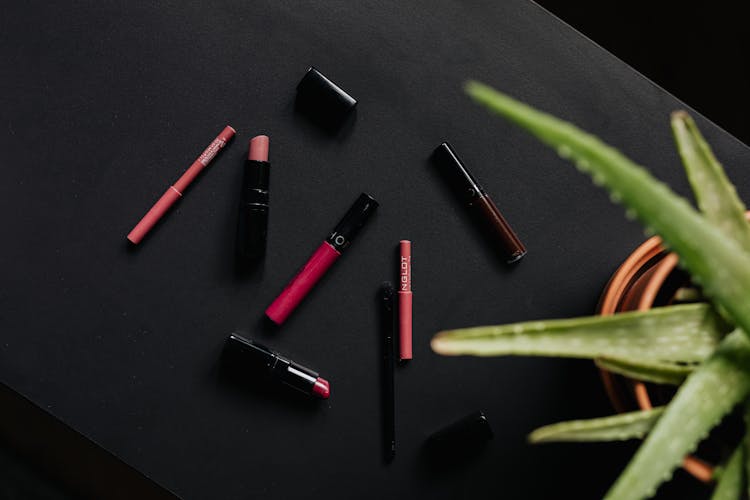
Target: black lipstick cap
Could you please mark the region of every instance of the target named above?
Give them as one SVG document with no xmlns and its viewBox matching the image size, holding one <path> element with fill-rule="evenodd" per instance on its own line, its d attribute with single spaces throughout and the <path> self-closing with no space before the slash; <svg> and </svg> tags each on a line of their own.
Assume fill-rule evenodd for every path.
<svg viewBox="0 0 750 500">
<path fill-rule="evenodd" d="M 233 333 L 226 340 L 223 353 L 223 360 L 232 373 L 249 381 L 259 375 L 282 382 L 306 394 L 310 394 L 319 377 L 317 372 L 298 364 L 254 341 Z"/>
<path fill-rule="evenodd" d="M 265 372 L 273 366 L 274 362 L 274 354 L 266 347 L 233 333 L 226 340 L 223 352 L 223 361 L 227 363 L 230 368 L 237 372 L 250 373 Z"/>
<path fill-rule="evenodd" d="M 477 411 L 464 417 L 431 435 L 427 440 L 426 445 L 430 451 L 439 454 L 468 454 L 474 452 L 483 446 L 485 443 L 493 438 L 493 433 L 485 414 L 481 411 Z"/>
<path fill-rule="evenodd" d="M 305 75 L 297 86 L 297 93 L 296 104 L 297 110 L 305 114 L 321 126 L 329 130 L 334 130 L 340 127 L 351 112 L 356 108 L 357 101 L 344 90 L 313 67 L 310 67 Z"/>
<path fill-rule="evenodd" d="M 358 233 L 378 207 L 378 202 L 368 194 L 362 193 L 339 222 L 326 241 L 330 244 L 337 250 L 341 252 L 349 246 Z"/>
</svg>

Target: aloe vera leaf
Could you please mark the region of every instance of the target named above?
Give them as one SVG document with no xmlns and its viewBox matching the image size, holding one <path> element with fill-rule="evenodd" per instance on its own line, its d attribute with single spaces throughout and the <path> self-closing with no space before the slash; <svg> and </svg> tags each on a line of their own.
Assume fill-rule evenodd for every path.
<svg viewBox="0 0 750 500">
<path fill-rule="evenodd" d="M 725 324 L 709 305 L 700 303 L 660 307 L 648 311 L 626 312 L 614 315 L 527 322 L 505 325 L 476 327 L 440 332 L 432 339 L 431 346 L 435 352 L 445 355 L 459 355 L 463 354 L 481 356 L 517 355 L 586 358 L 610 357 L 660 361 L 695 362 L 703 360 L 715 349 L 726 330 Z"/>
<path fill-rule="evenodd" d="M 750 251 L 750 225 L 745 217 L 746 206 L 739 198 L 735 188 L 728 179 L 722 166 L 716 158 L 691 117 L 684 110 L 672 113 L 671 124 L 676 143 L 699 207 L 705 217 L 725 233 L 726 237 L 735 239 L 745 251 Z"/>
<path fill-rule="evenodd" d="M 659 362 L 653 362 L 624 358 L 597 358 L 595 361 L 598 367 L 622 375 L 635 379 L 648 382 L 677 385 L 681 384 L 690 373 L 695 369 L 697 365 L 688 365 Z"/>
<path fill-rule="evenodd" d="M 733 239 L 725 237 L 722 231 L 698 212 L 683 198 L 674 193 L 669 187 L 655 178 L 643 168 L 597 138 L 564 121 L 530 107 L 478 82 L 468 82 L 466 92 L 476 101 L 530 132 L 544 143 L 556 149 L 560 156 L 572 160 L 579 169 L 591 175 L 596 184 L 605 186 L 610 190 L 612 199 L 623 203 L 629 209 L 626 213 L 638 217 L 649 232 L 654 231 L 661 236 L 665 244 L 679 255 L 682 263 L 690 272 L 694 281 L 703 287 L 703 291 L 726 310 L 737 325 L 746 332 L 750 332 L 750 272 L 750 255 Z"/>
<path fill-rule="evenodd" d="M 613 500 L 642 499 L 652 496 L 660 484 L 670 478 L 673 471 L 682 461 L 684 456 L 694 450 L 697 445 L 724 416 L 750 393 L 750 341 L 740 330 L 735 330 L 723 340 L 715 352 L 687 378 L 630 462 L 608 493 L 606 498 Z"/>
<path fill-rule="evenodd" d="M 567 421 L 549 425 L 534 430 L 529 436 L 529 441 L 533 443 L 556 442 L 585 442 L 622 441 L 630 439 L 640 439 L 647 434 L 664 411 L 664 407 L 658 407 L 650 410 L 625 413 L 607 417 L 582 420 Z"/>
<path fill-rule="evenodd" d="M 744 445 L 740 444 L 730 457 L 726 465 L 722 470 L 716 486 L 710 500 L 737 500 L 741 498 L 744 479 Z"/>
</svg>

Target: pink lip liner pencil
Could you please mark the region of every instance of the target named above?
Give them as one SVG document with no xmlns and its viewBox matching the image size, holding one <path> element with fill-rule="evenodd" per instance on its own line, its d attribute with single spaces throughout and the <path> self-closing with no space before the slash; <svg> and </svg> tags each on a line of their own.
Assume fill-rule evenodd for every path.
<svg viewBox="0 0 750 500">
<path fill-rule="evenodd" d="M 134 244 L 138 244 L 178 199 L 182 197 L 183 193 L 199 174 L 213 159 L 217 154 L 232 138 L 235 134 L 235 129 L 227 125 L 223 130 L 173 185 L 169 187 L 166 191 L 144 216 L 128 235 L 127 239 Z"/>
<path fill-rule="evenodd" d="M 399 279 L 398 293 L 399 305 L 399 341 L 400 361 L 408 360 L 412 359 L 412 273 L 411 250 L 411 241 L 407 240 L 400 240 Z"/>
</svg>

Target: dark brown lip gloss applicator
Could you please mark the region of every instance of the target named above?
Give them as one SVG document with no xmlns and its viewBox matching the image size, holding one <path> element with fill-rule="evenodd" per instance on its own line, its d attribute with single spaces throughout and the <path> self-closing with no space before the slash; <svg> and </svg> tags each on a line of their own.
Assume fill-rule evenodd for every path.
<svg viewBox="0 0 750 500">
<path fill-rule="evenodd" d="M 508 264 L 519 261 L 526 253 L 526 248 L 508 224 L 493 201 L 467 169 L 447 142 L 444 142 L 434 150 L 432 157 L 433 161 L 441 170 L 455 190 L 461 202 L 467 206 L 477 219 L 481 220 L 494 241 L 502 251 Z"/>
</svg>

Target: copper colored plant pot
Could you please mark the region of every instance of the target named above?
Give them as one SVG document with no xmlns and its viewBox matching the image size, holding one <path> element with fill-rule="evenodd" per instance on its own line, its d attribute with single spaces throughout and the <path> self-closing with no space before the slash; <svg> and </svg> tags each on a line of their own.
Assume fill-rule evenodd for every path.
<svg viewBox="0 0 750 500">
<path fill-rule="evenodd" d="M 677 269 L 678 258 L 676 254 L 666 252 L 659 237 L 652 237 L 636 249 L 615 272 L 603 292 L 598 308 L 599 315 L 610 315 L 618 312 L 649 309 L 656 305 L 666 305 L 670 303 L 677 288 L 689 282 L 689 277 Z M 652 405 L 652 397 L 645 383 L 620 376 L 605 370 L 601 370 L 602 379 L 609 398 L 616 411 L 621 412 L 632 410 L 635 405 L 643 409 L 650 409 Z M 707 482 L 712 481 L 713 467 L 695 456 L 687 456 L 683 463 L 683 468 L 700 481 Z"/>
</svg>

